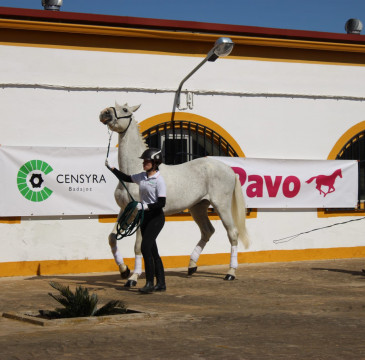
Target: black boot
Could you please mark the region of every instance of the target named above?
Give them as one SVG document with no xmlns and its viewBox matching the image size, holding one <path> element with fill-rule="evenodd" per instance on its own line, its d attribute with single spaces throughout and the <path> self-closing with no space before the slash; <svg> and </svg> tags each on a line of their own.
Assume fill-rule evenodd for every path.
<svg viewBox="0 0 365 360">
<path fill-rule="evenodd" d="M 166 286 L 165 284 L 161 284 L 157 283 L 154 287 L 154 291 L 166 291 Z"/>
<path fill-rule="evenodd" d="M 144 287 L 139 289 L 139 292 L 144 293 L 152 293 L 154 291 L 154 287 L 153 282 L 147 281 L 145 286 Z"/>
<path fill-rule="evenodd" d="M 163 264 L 161 259 L 159 258 L 160 259 L 155 259 L 155 273 L 157 281 L 157 283 L 154 288 L 154 291 L 166 291 L 165 277 L 164 273 L 164 269 Z"/>
</svg>

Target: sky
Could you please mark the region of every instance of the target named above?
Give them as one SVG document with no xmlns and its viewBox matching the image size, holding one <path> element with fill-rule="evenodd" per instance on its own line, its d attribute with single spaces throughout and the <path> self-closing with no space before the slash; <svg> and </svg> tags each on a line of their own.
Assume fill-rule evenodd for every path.
<svg viewBox="0 0 365 360">
<path fill-rule="evenodd" d="M 352 17 L 360 20 L 365 24 L 365 0 L 184 0 L 180 1 L 172 0 L 63 0 L 61 11 L 136 17 L 204 22 L 288 29 L 316 31 L 338 33 L 345 33 L 345 22 Z M 42 0 L 0 0 L 0 6 L 35 9 L 43 10 Z M 361 34 L 365 34 L 364 29 Z"/>
</svg>

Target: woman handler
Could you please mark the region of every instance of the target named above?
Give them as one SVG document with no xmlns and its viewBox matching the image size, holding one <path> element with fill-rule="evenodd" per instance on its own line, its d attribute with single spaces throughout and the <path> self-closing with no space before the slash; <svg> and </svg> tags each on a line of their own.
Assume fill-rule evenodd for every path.
<svg viewBox="0 0 365 360">
<path fill-rule="evenodd" d="M 144 219 L 141 225 L 142 240 L 141 249 L 145 265 L 146 285 L 138 290 L 143 293 L 149 293 L 155 291 L 165 291 L 166 288 L 163 263 L 159 255 L 156 240 L 165 223 L 165 217 L 163 211 L 166 201 L 166 187 L 165 182 L 159 171 L 158 167 L 162 162 L 161 150 L 154 148 L 149 148 L 143 152 L 140 158 L 143 159 L 143 168 L 145 171 L 138 174 L 130 175 L 125 174 L 114 167 L 109 167 L 107 159 L 105 164 L 116 176 L 120 181 L 127 182 L 133 182 L 139 185 L 140 202 L 137 206 L 138 211 L 144 209 Z M 154 276 L 156 276 L 157 282 L 154 287 Z"/>
</svg>

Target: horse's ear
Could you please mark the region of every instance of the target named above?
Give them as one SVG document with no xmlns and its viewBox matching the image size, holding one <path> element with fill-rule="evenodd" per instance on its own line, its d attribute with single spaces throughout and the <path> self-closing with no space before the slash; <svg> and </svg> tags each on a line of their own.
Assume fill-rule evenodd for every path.
<svg viewBox="0 0 365 360">
<path fill-rule="evenodd" d="M 120 106 L 115 100 L 115 106 L 116 108 L 120 107 Z"/>
<path fill-rule="evenodd" d="M 130 111 L 133 112 L 137 111 L 141 105 L 142 104 L 130 107 Z"/>
</svg>

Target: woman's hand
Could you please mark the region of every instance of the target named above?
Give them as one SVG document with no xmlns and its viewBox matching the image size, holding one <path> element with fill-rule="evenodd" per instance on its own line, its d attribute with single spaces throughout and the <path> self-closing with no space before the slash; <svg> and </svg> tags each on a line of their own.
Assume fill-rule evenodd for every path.
<svg viewBox="0 0 365 360">
<path fill-rule="evenodd" d="M 115 167 L 110 167 L 108 161 L 108 159 L 105 160 L 105 165 L 109 170 L 113 170 L 114 168 Z"/>
<path fill-rule="evenodd" d="M 142 210 L 142 209 L 146 211 L 147 209 L 148 211 L 148 206 L 147 204 L 143 204 L 139 202 L 136 207 L 138 211 Z"/>
</svg>

